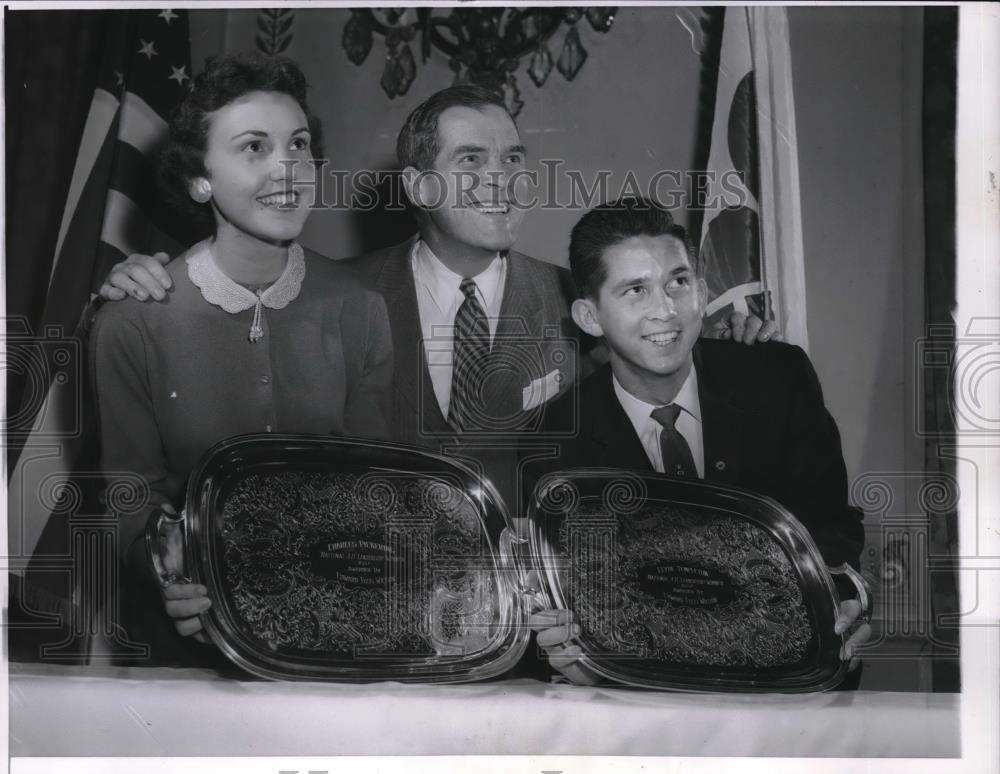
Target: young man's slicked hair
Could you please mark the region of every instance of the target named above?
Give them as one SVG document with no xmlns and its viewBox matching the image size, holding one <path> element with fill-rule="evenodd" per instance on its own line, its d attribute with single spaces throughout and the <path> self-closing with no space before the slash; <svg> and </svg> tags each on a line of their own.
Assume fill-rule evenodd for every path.
<svg viewBox="0 0 1000 774">
<path fill-rule="evenodd" d="M 582 298 L 596 298 L 609 273 L 602 257 L 607 249 L 632 237 L 670 235 L 680 240 L 684 246 L 692 266 L 699 277 L 701 272 L 695 249 L 684 228 L 675 222 L 670 212 L 655 200 L 635 197 L 627 197 L 597 206 L 582 217 L 572 230 L 569 249 L 570 267 L 577 294 Z"/>
</svg>

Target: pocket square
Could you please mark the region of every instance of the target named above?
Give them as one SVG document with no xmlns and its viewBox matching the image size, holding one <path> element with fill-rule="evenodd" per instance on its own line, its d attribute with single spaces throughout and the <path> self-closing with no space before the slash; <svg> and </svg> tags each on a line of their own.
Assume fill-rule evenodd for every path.
<svg viewBox="0 0 1000 774">
<path fill-rule="evenodd" d="M 555 369 L 545 376 L 534 380 L 522 390 L 522 410 L 528 411 L 548 401 L 559 393 L 563 378 L 560 369 Z"/>
</svg>

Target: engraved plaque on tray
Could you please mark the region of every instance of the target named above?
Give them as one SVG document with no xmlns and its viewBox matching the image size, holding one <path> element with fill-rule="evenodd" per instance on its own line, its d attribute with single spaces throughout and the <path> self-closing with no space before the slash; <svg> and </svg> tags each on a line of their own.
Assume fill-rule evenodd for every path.
<svg viewBox="0 0 1000 774">
<path fill-rule="evenodd" d="M 687 690 L 779 691 L 788 692 L 821 690 L 839 683 L 847 667 L 838 659 L 842 638 L 833 633 L 837 599 L 832 580 L 805 528 L 775 501 L 748 492 L 709 484 L 605 469 L 551 473 L 538 483 L 529 511 L 532 561 L 556 607 L 572 609 L 582 629 L 580 639 L 586 665 L 605 678 L 632 685 Z"/>
<path fill-rule="evenodd" d="M 206 585 L 214 604 L 202 618 L 208 635 L 234 662 L 253 673 L 269 678 L 355 681 L 386 680 L 455 682 L 493 677 L 509 669 L 523 654 L 527 638 L 522 609 L 508 585 L 512 576 L 511 534 L 505 513 L 490 485 L 457 462 L 405 446 L 320 437 L 269 435 L 234 438 L 214 447 L 191 477 L 186 511 L 185 562 L 192 580 Z"/>
</svg>

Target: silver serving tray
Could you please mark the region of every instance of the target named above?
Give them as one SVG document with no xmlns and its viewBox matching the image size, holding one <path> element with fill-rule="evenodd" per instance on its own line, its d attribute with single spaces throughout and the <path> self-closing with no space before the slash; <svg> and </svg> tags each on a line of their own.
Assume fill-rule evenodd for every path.
<svg viewBox="0 0 1000 774">
<path fill-rule="evenodd" d="M 839 601 L 828 569 L 806 529 L 782 506 L 768 498 L 741 490 L 707 483 L 605 469 L 583 469 L 550 473 L 538 481 L 529 510 L 531 558 L 555 607 L 571 609 L 581 627 L 582 664 L 606 679 L 630 685 L 678 690 L 803 692 L 828 689 L 843 680 L 847 666 L 838 656 L 844 637 L 833 633 Z"/>
<path fill-rule="evenodd" d="M 508 671 L 522 656 L 528 639 L 523 610 L 510 586 L 513 573 L 510 524 L 492 487 L 459 462 L 412 448 L 360 440 L 282 434 L 235 437 L 214 447 L 190 476 L 185 517 L 185 562 L 191 582 L 204 584 L 213 603 L 202 619 L 207 635 L 235 664 L 265 678 L 296 680 L 453 682 L 486 679 Z M 162 520 L 152 541 L 162 540 Z"/>
</svg>

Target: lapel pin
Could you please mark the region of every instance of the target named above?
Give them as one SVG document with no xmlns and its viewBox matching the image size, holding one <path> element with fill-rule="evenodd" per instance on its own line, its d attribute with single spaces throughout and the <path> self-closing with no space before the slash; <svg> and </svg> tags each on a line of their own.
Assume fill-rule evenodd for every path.
<svg viewBox="0 0 1000 774">
<path fill-rule="evenodd" d="M 725 461 L 720 460 L 715 463 L 715 467 L 717 471 L 722 471 L 726 469 L 726 465 Z"/>
</svg>

